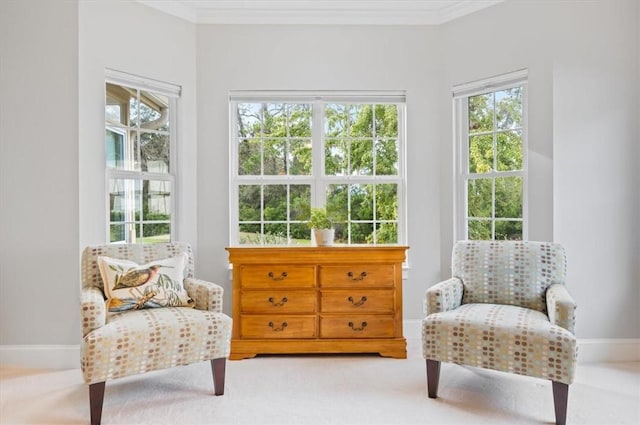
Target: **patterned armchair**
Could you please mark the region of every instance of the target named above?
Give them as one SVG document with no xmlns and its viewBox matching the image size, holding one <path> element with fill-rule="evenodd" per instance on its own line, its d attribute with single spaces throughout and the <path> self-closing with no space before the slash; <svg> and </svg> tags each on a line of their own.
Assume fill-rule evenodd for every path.
<svg viewBox="0 0 640 425">
<path fill-rule="evenodd" d="M 81 314 L 83 339 L 81 343 L 81 365 L 84 381 L 89 384 L 91 420 L 91 425 L 100 424 L 104 397 L 105 381 L 128 376 L 207 360 L 211 361 L 215 395 L 222 395 L 224 391 L 226 359 L 230 351 L 231 318 L 222 313 L 222 300 L 223 288 L 215 284 L 193 278 L 194 264 L 190 245 L 185 243 L 158 243 L 160 244 L 106 245 L 86 247 L 82 255 L 82 275 Z M 98 257 L 102 256 L 133 261 L 142 264 L 173 257 L 186 252 L 183 287 L 194 302 L 194 307 L 170 307 L 139 309 L 110 314 L 106 309 L 103 282 L 98 263 Z"/>
<path fill-rule="evenodd" d="M 566 421 L 568 387 L 574 379 L 577 356 L 577 347 L 574 332 L 576 305 L 565 287 L 566 262 L 564 248 L 556 243 L 512 241 L 462 241 L 455 244 L 452 255 L 452 278 L 434 285 L 426 291 L 424 310 L 426 314 L 422 324 L 423 355 L 426 360 L 428 394 L 430 398 L 437 398 L 440 362 L 448 362 L 552 380 L 556 422 L 563 425 Z"/>
</svg>

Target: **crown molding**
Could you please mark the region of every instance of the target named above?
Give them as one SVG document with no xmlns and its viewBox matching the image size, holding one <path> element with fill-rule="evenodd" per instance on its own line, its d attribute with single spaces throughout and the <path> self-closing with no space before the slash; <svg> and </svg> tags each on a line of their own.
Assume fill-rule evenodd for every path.
<svg viewBox="0 0 640 425">
<path fill-rule="evenodd" d="M 321 0 L 262 0 L 244 1 L 222 0 L 137 0 L 137 2 L 197 24 L 296 24 L 387 25 L 438 25 L 502 2 L 503 0 L 464 0 L 458 1 L 446 0 L 442 1 L 430 0 Z"/>
</svg>

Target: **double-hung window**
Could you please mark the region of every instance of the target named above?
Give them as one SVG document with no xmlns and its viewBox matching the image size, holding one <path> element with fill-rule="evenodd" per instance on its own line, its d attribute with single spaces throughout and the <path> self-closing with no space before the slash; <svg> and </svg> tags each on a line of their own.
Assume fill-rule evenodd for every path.
<svg viewBox="0 0 640 425">
<path fill-rule="evenodd" d="M 308 245 L 312 242 L 307 224 L 312 207 L 325 207 L 335 227 L 335 244 L 396 244 L 405 242 L 404 149 L 404 93 L 291 93 L 233 92 L 230 97 L 231 139 L 230 241 L 232 245 Z"/>
<path fill-rule="evenodd" d="M 527 79 L 526 70 L 454 87 L 454 114 L 456 134 L 456 239 L 487 240 L 527 240 L 527 162 L 526 157 L 527 123 L 526 115 Z"/>
<path fill-rule="evenodd" d="M 107 236 L 110 243 L 146 243 L 170 241 L 175 231 L 175 124 L 176 110 L 180 87 L 108 70 L 106 74 L 105 93 L 105 141 L 107 213 L 108 223 Z"/>
</svg>

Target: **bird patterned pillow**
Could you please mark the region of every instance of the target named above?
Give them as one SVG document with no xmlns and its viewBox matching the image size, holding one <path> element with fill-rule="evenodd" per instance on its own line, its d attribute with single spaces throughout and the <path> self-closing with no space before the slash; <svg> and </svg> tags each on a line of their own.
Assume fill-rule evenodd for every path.
<svg viewBox="0 0 640 425">
<path fill-rule="evenodd" d="M 139 265 L 132 261 L 101 256 L 97 259 L 107 299 L 106 305 L 108 312 L 118 312 L 137 309 L 181 306 L 192 307 L 196 304 L 188 295 L 183 286 L 185 264 L 188 258 L 186 252 L 174 257 L 160 260 L 156 260 L 144 265 Z"/>
</svg>

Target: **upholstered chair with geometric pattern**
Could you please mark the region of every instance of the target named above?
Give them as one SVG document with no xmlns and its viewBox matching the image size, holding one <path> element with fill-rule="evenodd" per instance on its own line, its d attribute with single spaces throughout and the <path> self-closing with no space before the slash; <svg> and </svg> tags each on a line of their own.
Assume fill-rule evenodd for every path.
<svg viewBox="0 0 640 425">
<path fill-rule="evenodd" d="M 211 361 L 215 395 L 222 395 L 224 391 L 226 360 L 230 353 L 231 318 L 222 313 L 223 288 L 215 284 L 194 278 L 194 261 L 190 245 L 185 243 L 160 243 L 156 244 L 118 244 L 90 246 L 83 251 L 81 263 L 82 272 L 81 313 L 82 322 L 81 365 L 84 381 L 89 385 L 91 425 L 100 424 L 106 381 L 127 376 L 203 361 Z"/>
<path fill-rule="evenodd" d="M 574 379 L 577 357 L 577 347 L 574 333 L 576 304 L 565 287 L 566 261 L 564 248 L 556 243 L 521 241 L 462 241 L 455 244 L 452 255 L 452 277 L 429 288 L 426 292 L 424 307 L 426 316 L 422 323 L 423 356 L 426 360 L 428 396 L 433 399 L 437 397 L 441 361 L 552 380 L 556 424 L 566 424 L 568 389 Z"/>
</svg>

